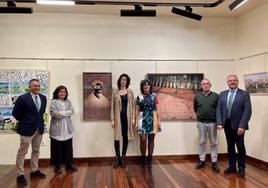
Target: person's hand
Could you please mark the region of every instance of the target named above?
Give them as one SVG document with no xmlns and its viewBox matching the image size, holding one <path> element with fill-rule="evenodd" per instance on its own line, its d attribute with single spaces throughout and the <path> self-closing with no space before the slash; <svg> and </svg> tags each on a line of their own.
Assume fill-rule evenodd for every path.
<svg viewBox="0 0 268 188">
<path fill-rule="evenodd" d="M 221 125 L 217 125 L 217 128 L 220 132 L 222 130 L 223 126 Z"/>
<path fill-rule="evenodd" d="M 245 129 L 243 128 L 238 128 L 237 134 L 240 136 L 244 134 L 245 133 Z"/>
<path fill-rule="evenodd" d="M 112 128 L 114 129 L 115 127 L 115 122 L 113 120 L 111 123 Z"/>
<path fill-rule="evenodd" d="M 161 124 L 159 120 L 158 122 L 158 126 L 161 130 Z"/>
<path fill-rule="evenodd" d="M 59 118 L 60 116 L 60 112 L 58 110 L 56 113 L 55 111 L 55 116 Z"/>
<path fill-rule="evenodd" d="M 158 131 L 159 131 L 163 130 L 161 128 L 161 124 L 159 120 L 158 123 Z"/>
<path fill-rule="evenodd" d="M 136 121 L 135 128 L 137 132 L 138 130 L 138 123 Z"/>
<path fill-rule="evenodd" d="M 132 120 L 132 125 L 135 125 L 135 120 Z"/>
</svg>

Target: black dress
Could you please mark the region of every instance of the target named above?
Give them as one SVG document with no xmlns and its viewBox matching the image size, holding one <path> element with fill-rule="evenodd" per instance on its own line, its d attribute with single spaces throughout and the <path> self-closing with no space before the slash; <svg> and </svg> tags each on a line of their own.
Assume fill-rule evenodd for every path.
<svg viewBox="0 0 268 188">
<path fill-rule="evenodd" d="M 128 94 L 123 95 L 119 96 L 121 97 L 121 100 L 122 106 L 120 114 L 121 124 L 121 128 L 122 132 L 123 140 L 127 139 L 128 135 L 128 125 L 127 112 L 128 98 Z"/>
</svg>

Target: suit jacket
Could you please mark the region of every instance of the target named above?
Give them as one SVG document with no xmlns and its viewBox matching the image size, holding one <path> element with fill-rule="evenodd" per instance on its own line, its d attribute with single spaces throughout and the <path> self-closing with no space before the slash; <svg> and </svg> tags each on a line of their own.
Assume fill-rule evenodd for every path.
<svg viewBox="0 0 268 188">
<path fill-rule="evenodd" d="M 232 104 L 231 110 L 230 123 L 231 127 L 236 130 L 240 128 L 248 129 L 248 123 L 250 119 L 252 111 L 251 108 L 251 104 L 250 97 L 249 93 L 243 90 L 239 89 L 238 89 Z M 228 94 L 229 90 L 224 90 L 226 91 L 221 92 L 219 96 L 219 100 L 218 100 L 216 117 L 218 126 L 219 125 L 224 125 L 227 118 L 227 102 Z"/>
<path fill-rule="evenodd" d="M 18 98 L 15 103 L 12 114 L 16 119 L 19 122 L 17 126 L 17 133 L 23 136 L 32 136 L 36 131 L 38 127 L 40 134 L 44 134 L 44 122 L 43 115 L 45 112 L 47 101 L 45 96 L 41 94 L 39 94 L 41 102 L 41 104 L 39 112 L 37 110 L 34 101 L 30 92 L 29 92 L 18 97 Z"/>
</svg>

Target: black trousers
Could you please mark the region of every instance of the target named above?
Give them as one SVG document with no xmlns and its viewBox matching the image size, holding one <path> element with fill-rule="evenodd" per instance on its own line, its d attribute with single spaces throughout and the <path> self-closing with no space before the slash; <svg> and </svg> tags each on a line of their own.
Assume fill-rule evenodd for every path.
<svg viewBox="0 0 268 188">
<path fill-rule="evenodd" d="M 232 129 L 232 128 L 230 125 L 230 120 L 226 120 L 224 127 L 224 129 L 226 137 L 227 142 L 228 158 L 229 167 L 235 169 L 236 169 L 236 161 L 238 161 L 238 168 L 241 169 L 245 169 L 245 165 L 246 153 L 244 142 L 244 134 L 239 136 L 238 134 L 237 136 L 237 130 Z M 236 155 L 235 146 L 236 145 L 238 151 L 238 155 Z"/>
<path fill-rule="evenodd" d="M 127 152 L 128 144 L 128 122 L 126 114 L 125 116 L 122 116 L 121 114 L 121 129 L 123 141 L 122 157 L 123 156 L 125 156 Z M 120 141 L 116 140 L 115 139 L 114 144 L 115 152 L 117 157 L 121 156 L 120 155 Z"/>
<path fill-rule="evenodd" d="M 50 161 L 51 165 L 59 165 L 63 163 L 67 165 L 73 164 L 72 163 L 73 157 L 73 153 L 72 138 L 65 141 L 59 141 L 54 139 L 50 137 L 51 141 L 50 154 L 51 156 Z"/>
</svg>

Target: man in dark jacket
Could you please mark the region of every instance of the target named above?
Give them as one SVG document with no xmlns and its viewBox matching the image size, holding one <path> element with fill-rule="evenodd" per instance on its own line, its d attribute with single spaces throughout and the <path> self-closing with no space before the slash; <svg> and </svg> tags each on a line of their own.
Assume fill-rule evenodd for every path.
<svg viewBox="0 0 268 188">
<path fill-rule="evenodd" d="M 238 79 L 236 75 L 229 75 L 227 78 L 227 82 L 229 89 L 224 91 L 220 93 L 217 108 L 217 124 L 219 129 L 224 128 L 225 133 L 227 142 L 228 150 L 228 160 L 229 166 L 224 172 L 225 174 L 236 173 L 240 177 L 245 177 L 245 164 L 246 152 L 244 142 L 244 138 L 245 132 L 248 128 L 248 123 L 250 119 L 251 115 L 251 104 L 250 97 L 249 93 L 245 91 L 238 88 Z M 238 150 L 238 157 L 236 157 L 235 148 L 235 143 Z M 236 158 L 238 162 L 238 172 L 236 166 Z"/>
<path fill-rule="evenodd" d="M 16 163 L 18 171 L 17 183 L 25 185 L 27 184 L 24 174 L 24 160 L 28 150 L 30 144 L 32 144 L 31 167 L 31 171 L 30 176 L 33 177 L 45 178 L 45 174 L 39 171 L 38 164 L 39 154 L 39 150 L 42 139 L 42 135 L 44 132 L 44 121 L 43 116 L 45 112 L 46 106 L 47 101 L 45 96 L 40 93 L 40 83 L 38 79 L 32 79 L 29 83 L 29 92 L 18 97 L 15 103 L 15 105 L 12 113 L 16 120 L 18 121 L 17 126 L 17 133 L 20 134 L 20 146 L 17 154 Z"/>
</svg>

